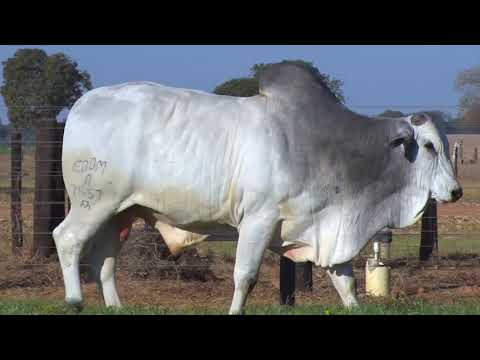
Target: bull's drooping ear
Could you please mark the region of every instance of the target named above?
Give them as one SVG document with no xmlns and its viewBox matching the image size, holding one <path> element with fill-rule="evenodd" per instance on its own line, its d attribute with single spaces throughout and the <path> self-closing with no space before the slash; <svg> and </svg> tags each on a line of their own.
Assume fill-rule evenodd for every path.
<svg viewBox="0 0 480 360">
<path fill-rule="evenodd" d="M 419 114 L 414 114 L 409 117 L 411 124 L 415 126 L 421 126 L 423 125 L 430 120 L 430 118 L 427 114 L 423 113 L 417 113 Z"/>
<path fill-rule="evenodd" d="M 402 144 L 406 144 L 410 143 L 413 139 L 414 135 L 414 130 L 407 121 L 403 120 L 389 120 L 390 124 L 389 129 L 390 130 L 389 137 L 389 145 L 392 147 L 396 147 Z"/>
</svg>

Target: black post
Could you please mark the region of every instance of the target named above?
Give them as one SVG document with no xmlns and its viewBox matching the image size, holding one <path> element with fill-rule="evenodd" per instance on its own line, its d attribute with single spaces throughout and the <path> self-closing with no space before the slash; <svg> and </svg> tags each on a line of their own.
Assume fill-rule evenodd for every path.
<svg viewBox="0 0 480 360">
<path fill-rule="evenodd" d="M 295 263 L 289 259 L 282 256 L 280 260 L 280 304 L 283 305 L 293 306 L 295 303 Z"/>
<path fill-rule="evenodd" d="M 455 146 L 454 153 L 454 167 L 455 175 L 458 176 L 458 161 L 459 151 L 458 146 Z"/>
<path fill-rule="evenodd" d="M 461 164 L 464 164 L 464 155 L 463 140 L 461 140 L 460 143 L 460 152 Z"/>
<path fill-rule="evenodd" d="M 304 262 L 302 263 L 296 263 L 295 266 L 296 277 L 295 282 L 295 286 L 296 290 L 301 291 L 312 291 L 313 287 L 312 268 L 312 262 Z"/>
<path fill-rule="evenodd" d="M 431 259 L 438 254 L 438 238 L 437 215 L 437 203 L 435 199 L 431 199 L 423 215 L 422 220 L 422 226 L 420 248 L 420 261 L 427 261 Z"/>
</svg>

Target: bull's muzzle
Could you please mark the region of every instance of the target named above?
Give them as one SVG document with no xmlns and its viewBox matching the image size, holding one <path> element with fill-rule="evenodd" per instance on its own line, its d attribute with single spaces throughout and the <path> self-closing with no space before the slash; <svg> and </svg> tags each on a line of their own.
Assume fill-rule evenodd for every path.
<svg viewBox="0 0 480 360">
<path fill-rule="evenodd" d="M 451 196 L 452 202 L 455 202 L 459 200 L 463 195 L 463 191 L 461 187 L 458 188 L 451 191 Z"/>
</svg>

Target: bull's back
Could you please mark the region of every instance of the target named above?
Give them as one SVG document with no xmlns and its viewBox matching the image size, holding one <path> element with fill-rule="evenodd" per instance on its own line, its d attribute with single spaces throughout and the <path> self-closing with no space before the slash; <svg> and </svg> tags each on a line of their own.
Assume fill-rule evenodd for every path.
<svg viewBox="0 0 480 360">
<path fill-rule="evenodd" d="M 170 216 L 180 222 L 191 222 L 223 217 L 231 210 L 225 202 L 233 199 L 236 189 L 232 189 L 231 180 L 239 154 L 233 150 L 238 133 L 237 125 L 243 112 L 253 107 L 239 103 L 237 99 L 206 94 L 200 92 L 169 88 L 148 83 L 144 84 L 128 84 L 94 90 L 82 97 L 70 112 L 65 129 L 63 155 L 64 180 L 74 207 L 89 209 L 105 202 L 124 208 L 134 204 L 143 205 Z"/>
</svg>

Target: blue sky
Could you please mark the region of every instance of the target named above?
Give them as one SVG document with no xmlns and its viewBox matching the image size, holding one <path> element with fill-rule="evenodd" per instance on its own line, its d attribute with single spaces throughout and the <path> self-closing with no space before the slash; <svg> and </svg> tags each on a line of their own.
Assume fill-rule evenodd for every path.
<svg viewBox="0 0 480 360">
<path fill-rule="evenodd" d="M 1 45 L 0 50 L 0 62 L 10 58 L 17 49 L 29 47 L 42 48 L 48 53 L 63 52 L 77 61 L 80 67 L 90 73 L 95 87 L 129 81 L 148 80 L 172 86 L 212 91 L 216 85 L 235 77 L 247 76 L 252 65 L 256 63 L 276 62 L 285 59 L 300 59 L 311 61 L 323 72 L 342 80 L 344 84 L 343 90 L 349 107 L 356 111 L 367 114 L 376 114 L 387 108 L 399 107 L 404 112 L 437 109 L 457 113 L 456 106 L 461 95 L 453 85 L 459 71 L 480 64 L 480 46 L 413 46 L 386 45 L 290 46 L 202 46 L 108 46 L 98 45 L 14 46 Z M 4 102 L 0 100 L 0 117 L 5 123 L 6 114 Z"/>
</svg>

